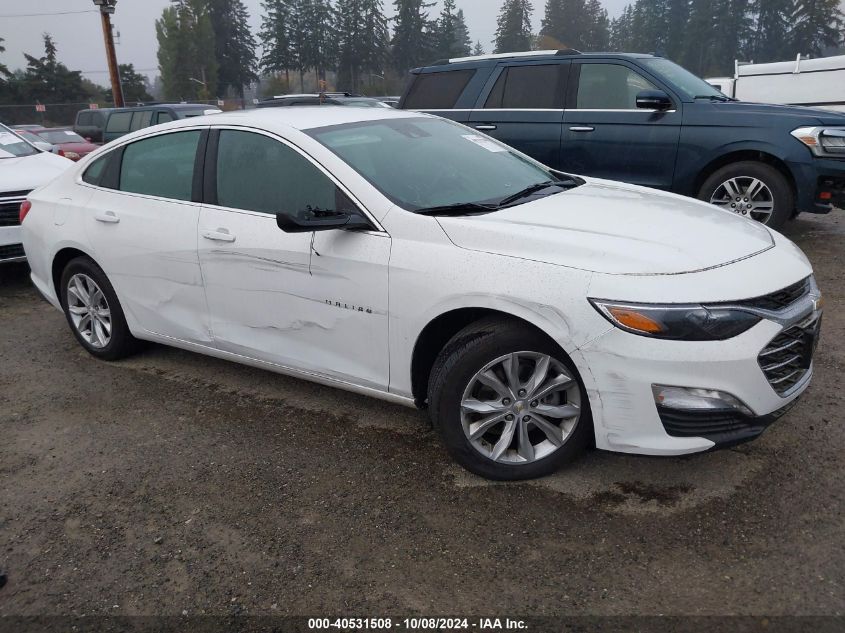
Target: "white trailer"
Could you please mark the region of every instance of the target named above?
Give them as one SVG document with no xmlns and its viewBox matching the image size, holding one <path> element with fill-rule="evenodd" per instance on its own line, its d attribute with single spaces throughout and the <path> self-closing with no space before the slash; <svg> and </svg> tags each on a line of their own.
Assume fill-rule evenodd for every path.
<svg viewBox="0 0 845 633">
<path fill-rule="evenodd" d="M 744 64 L 737 62 L 734 77 L 710 78 L 706 80 L 727 95 L 741 101 L 808 106 L 841 111 L 845 111 L 845 55 L 805 60 L 800 54 L 795 61 L 760 64 Z"/>
</svg>

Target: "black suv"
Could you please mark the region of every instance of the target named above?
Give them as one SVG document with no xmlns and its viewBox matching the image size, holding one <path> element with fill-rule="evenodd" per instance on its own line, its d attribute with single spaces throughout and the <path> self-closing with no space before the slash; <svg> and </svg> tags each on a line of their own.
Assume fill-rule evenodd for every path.
<svg viewBox="0 0 845 633">
<path fill-rule="evenodd" d="M 665 58 L 637 54 L 591 53 L 563 50 L 444 60 L 414 71 L 398 108 L 428 112 L 449 118 L 489 134 L 553 168 L 567 172 L 649 186 L 699 198 L 777 228 L 799 212 L 827 213 L 835 206 L 845 206 L 845 114 L 805 108 L 739 102 L 729 98 L 699 78 Z"/>
</svg>

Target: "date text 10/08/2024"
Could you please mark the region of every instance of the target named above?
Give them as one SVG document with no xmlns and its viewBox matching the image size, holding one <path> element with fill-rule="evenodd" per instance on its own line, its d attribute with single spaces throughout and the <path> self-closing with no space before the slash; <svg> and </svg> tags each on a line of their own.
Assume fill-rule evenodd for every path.
<svg viewBox="0 0 845 633">
<path fill-rule="evenodd" d="M 528 628 L 526 622 L 518 619 L 502 618 L 479 618 L 471 620 L 467 618 L 406 618 L 402 619 L 384 618 L 309 618 L 307 627 L 312 630 L 389 630 L 394 629 L 417 630 L 524 630 Z"/>
</svg>

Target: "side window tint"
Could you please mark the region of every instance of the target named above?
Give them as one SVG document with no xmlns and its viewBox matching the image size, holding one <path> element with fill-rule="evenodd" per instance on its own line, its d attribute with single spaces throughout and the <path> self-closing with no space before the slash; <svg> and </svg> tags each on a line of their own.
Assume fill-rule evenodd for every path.
<svg viewBox="0 0 845 633">
<path fill-rule="evenodd" d="M 462 71 L 448 71 L 422 74 L 417 75 L 403 106 L 406 109 L 450 109 L 454 107 L 469 82 L 475 74 L 475 70 L 464 70 Z"/>
<path fill-rule="evenodd" d="M 93 118 L 91 112 L 83 112 L 79 114 L 77 124 L 80 126 L 87 126 L 92 124 L 92 120 Z"/>
<path fill-rule="evenodd" d="M 201 131 L 190 131 L 162 135 L 132 143 L 125 147 L 122 162 L 119 187 L 121 191 L 157 196 L 172 199 L 189 201 L 192 197 L 194 167 L 199 140 L 201 135 Z"/>
<path fill-rule="evenodd" d="M 312 164 L 297 152 L 280 142 L 262 135 L 248 132 L 221 130 L 219 140 L 217 162 L 217 201 L 220 206 L 275 214 L 282 211 L 337 210 L 336 185 Z"/>
<path fill-rule="evenodd" d="M 133 114 L 131 127 L 131 131 L 134 131 L 145 128 L 150 126 L 153 112 L 151 111 L 138 111 Z"/>
<path fill-rule="evenodd" d="M 94 185 L 99 185 L 103 174 L 110 158 L 112 154 L 110 153 L 97 159 L 87 168 L 82 177 L 83 182 Z"/>
<path fill-rule="evenodd" d="M 629 109 L 636 109 L 636 97 L 641 91 L 657 89 L 654 85 L 639 74 L 624 66 L 615 64 L 582 64 L 580 68 L 580 76 L 577 100 L 577 109 L 608 109 L 612 110 Z"/>
<path fill-rule="evenodd" d="M 116 113 L 113 113 L 108 119 L 106 130 L 108 132 L 121 133 L 125 133 L 129 132 L 132 118 L 132 112 L 120 112 Z"/>
<path fill-rule="evenodd" d="M 553 65 L 532 65 L 512 66 L 502 72 L 487 101 L 484 108 L 529 109 L 563 109 L 563 93 L 560 83 L 562 74 L 560 65 Z"/>
<path fill-rule="evenodd" d="M 166 112 L 158 112 L 157 124 L 161 124 L 173 121 L 174 120 L 170 113 Z"/>
</svg>

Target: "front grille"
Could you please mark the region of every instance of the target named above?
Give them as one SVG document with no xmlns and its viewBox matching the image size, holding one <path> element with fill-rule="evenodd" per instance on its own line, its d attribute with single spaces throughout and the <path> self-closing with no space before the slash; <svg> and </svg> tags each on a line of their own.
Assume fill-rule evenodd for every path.
<svg viewBox="0 0 845 633">
<path fill-rule="evenodd" d="M 731 305 L 738 305 L 772 311 L 778 311 L 790 306 L 802 298 L 809 293 L 811 289 L 810 279 L 809 277 L 779 291 L 763 296 L 734 303 Z"/>
<path fill-rule="evenodd" d="M 24 249 L 22 244 L 15 244 L 11 245 L 0 246 L 0 261 L 10 259 L 24 257 L 25 255 Z"/>
<path fill-rule="evenodd" d="M 769 383 L 779 395 L 784 396 L 804 378 L 810 368 L 820 332 L 821 316 L 813 315 L 804 321 L 781 332 L 759 355 L 758 361 Z"/>
<path fill-rule="evenodd" d="M 17 191 L 13 192 L 8 192 L 0 193 L 0 226 L 14 226 L 19 225 L 19 215 L 21 203 L 24 201 L 30 191 Z"/>
</svg>

